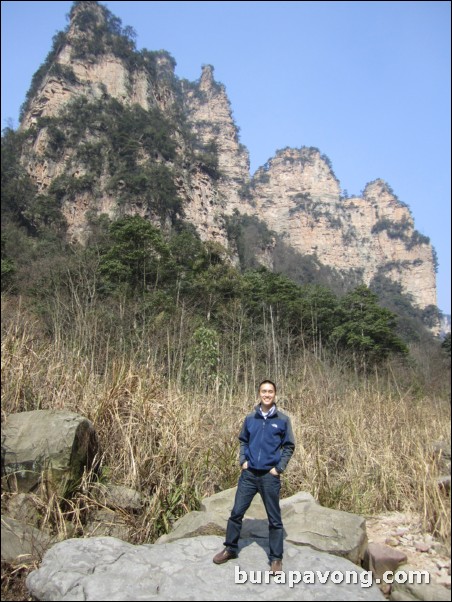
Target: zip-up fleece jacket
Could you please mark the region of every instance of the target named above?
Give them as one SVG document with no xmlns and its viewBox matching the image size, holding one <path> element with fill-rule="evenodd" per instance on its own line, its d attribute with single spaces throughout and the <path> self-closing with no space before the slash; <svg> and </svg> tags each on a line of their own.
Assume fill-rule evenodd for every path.
<svg viewBox="0 0 452 602">
<path fill-rule="evenodd" d="M 273 415 L 265 419 L 260 412 L 259 404 L 253 412 L 246 416 L 239 438 L 240 442 L 240 466 L 247 460 L 249 468 L 270 471 L 274 466 L 279 473 L 283 473 L 295 449 L 295 443 L 290 418 L 277 408 Z"/>
</svg>

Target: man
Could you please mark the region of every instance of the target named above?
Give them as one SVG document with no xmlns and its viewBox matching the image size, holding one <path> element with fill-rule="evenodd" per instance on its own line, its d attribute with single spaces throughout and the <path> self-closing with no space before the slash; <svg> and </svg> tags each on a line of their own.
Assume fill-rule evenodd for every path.
<svg viewBox="0 0 452 602">
<path fill-rule="evenodd" d="M 279 499 L 281 486 L 280 475 L 285 469 L 294 451 L 295 443 L 290 418 L 277 409 L 275 401 L 277 388 L 273 382 L 266 380 L 259 385 L 260 404 L 246 417 L 239 437 L 240 443 L 240 463 L 242 471 L 239 480 L 234 505 L 228 522 L 224 550 L 214 556 L 213 562 L 219 565 L 238 556 L 238 544 L 243 518 L 257 492 L 261 495 L 267 514 L 269 525 L 269 541 L 271 570 L 274 574 L 282 572 L 283 544 L 283 527 Z"/>
</svg>

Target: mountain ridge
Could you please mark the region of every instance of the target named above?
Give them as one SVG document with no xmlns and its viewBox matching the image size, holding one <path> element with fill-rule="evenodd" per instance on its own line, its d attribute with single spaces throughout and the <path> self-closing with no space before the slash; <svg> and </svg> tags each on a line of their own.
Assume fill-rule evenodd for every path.
<svg viewBox="0 0 452 602">
<path fill-rule="evenodd" d="M 28 98 L 20 128 L 22 132 L 34 132 L 22 157 L 22 163 L 42 194 L 47 194 L 60 183 L 71 181 L 73 190 L 59 186 L 61 210 L 68 225 L 68 237 L 82 243 L 89 234 L 89 215 L 106 213 L 111 219 L 125 213 L 137 213 L 166 227 L 176 215 L 193 224 L 202 240 L 213 240 L 226 247 L 237 262 L 237 251 L 227 232 L 227 218 L 237 213 L 258 218 L 295 250 L 343 273 L 360 270 L 365 285 L 382 275 L 399 284 L 417 306 L 423 309 L 436 304 L 435 254 L 428 238 L 416 232 L 410 209 L 398 199 L 388 184 L 380 179 L 367 184 L 361 197 L 342 198 L 338 180 L 327 157 L 315 148 L 282 149 L 250 177 L 248 151 L 241 143 L 225 87 L 214 80 L 214 68 L 206 64 L 197 83 L 177 79 L 174 73 L 175 61 L 166 51 L 135 51 L 133 32 L 97 2 L 75 2 L 71 11 L 71 21 L 66 33 L 55 35 L 53 53 L 42 75 L 42 81 Z M 128 157 L 112 165 L 107 146 L 119 155 L 123 155 L 125 139 L 115 147 L 92 122 L 74 143 L 74 124 L 62 124 L 62 116 L 73 103 L 87 98 L 88 104 L 108 107 L 115 101 L 123 107 L 122 119 L 140 108 L 143 112 L 143 131 L 138 131 Z M 139 137 L 151 128 L 144 118 L 148 115 L 167 123 L 166 135 L 174 144 L 172 152 L 162 150 L 164 145 L 155 131 L 149 133 L 149 144 Z M 80 149 L 97 144 L 105 147 L 98 152 L 99 171 L 93 177 L 90 165 L 80 159 Z M 273 270 L 272 244 L 260 249 L 261 262 Z M 160 211 L 170 195 L 177 194 L 178 200 L 171 211 Z M 166 179 L 172 183 L 164 200 L 159 191 Z M 49 156 L 52 145 L 64 150 L 58 156 Z"/>
</svg>

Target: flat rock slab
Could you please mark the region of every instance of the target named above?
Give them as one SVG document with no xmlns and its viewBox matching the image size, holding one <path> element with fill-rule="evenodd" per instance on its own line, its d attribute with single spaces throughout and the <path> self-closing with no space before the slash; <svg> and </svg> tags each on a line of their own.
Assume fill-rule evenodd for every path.
<svg viewBox="0 0 452 602">
<path fill-rule="evenodd" d="M 361 569 L 347 560 L 307 548 L 302 548 L 286 544 L 284 562 L 286 584 L 277 584 L 273 578 L 265 584 L 265 573 L 268 569 L 268 550 L 254 540 L 242 540 L 238 559 L 222 565 L 213 565 L 212 556 L 222 548 L 222 538 L 214 536 L 199 536 L 164 544 L 135 546 L 114 538 L 106 537 L 67 540 L 53 546 L 45 555 L 40 568 L 29 575 L 26 584 L 34 599 L 52 601 L 114 601 L 195 600 L 199 601 L 266 600 L 333 600 L 338 601 L 385 600 L 377 586 L 363 587 L 360 583 Z M 321 583 L 317 577 L 314 583 L 289 584 L 289 571 L 298 571 L 302 574 L 307 571 L 340 571 L 345 575 L 348 570 L 357 574 L 357 583 Z M 246 583 L 235 583 L 238 570 L 247 572 Z M 262 571 L 262 583 L 251 583 L 252 572 Z"/>
</svg>

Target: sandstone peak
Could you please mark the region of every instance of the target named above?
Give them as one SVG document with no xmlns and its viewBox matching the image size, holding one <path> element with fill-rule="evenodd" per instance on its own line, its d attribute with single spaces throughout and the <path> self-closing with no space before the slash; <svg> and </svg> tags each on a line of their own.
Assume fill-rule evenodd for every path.
<svg viewBox="0 0 452 602">
<path fill-rule="evenodd" d="M 398 198 L 390 186 L 385 180 L 381 179 L 377 179 L 370 182 L 365 186 L 363 193 L 363 198 L 371 202 L 375 202 L 379 203 L 383 201 L 390 202 L 394 203 L 395 202 L 402 206 L 405 206 Z"/>
<path fill-rule="evenodd" d="M 230 102 L 223 85 L 214 80 L 214 68 L 210 65 L 203 65 L 199 81 L 186 92 L 185 105 L 193 129 L 201 143 L 208 148 L 214 148 L 218 157 L 218 169 L 216 187 L 218 194 L 217 200 L 221 205 L 222 214 L 229 215 L 244 204 L 240 191 L 249 181 L 249 157 L 247 149 L 239 142 L 239 132 L 233 117 Z M 211 203 L 213 212 L 218 212 L 218 202 Z M 227 245 L 226 236 L 222 241 Z"/>
<path fill-rule="evenodd" d="M 215 81 L 214 76 L 214 67 L 211 65 L 202 65 L 202 71 L 200 79 L 200 89 L 204 90 L 209 89 L 215 86 L 218 87 L 218 85 Z"/>
<path fill-rule="evenodd" d="M 104 26 L 106 22 L 106 9 L 100 5 L 97 1 L 87 0 L 82 0 L 82 1 L 74 3 L 69 14 L 70 22 L 69 32 L 75 33 L 76 32 L 90 32 L 94 34 L 98 33 L 100 27 Z"/>
<path fill-rule="evenodd" d="M 412 230 L 414 227 L 414 221 L 410 210 L 406 204 L 399 200 L 388 183 L 382 179 L 376 179 L 366 185 L 363 194 L 363 199 L 371 204 L 375 213 L 376 227 L 380 229 L 383 223 L 390 227 L 390 222 L 393 228 L 400 224 Z"/>
<path fill-rule="evenodd" d="M 265 165 L 257 170 L 253 178 L 252 188 L 253 205 L 257 207 L 259 213 L 264 206 L 277 205 L 280 209 L 285 208 L 287 215 L 291 215 L 299 205 L 319 199 L 328 202 L 338 202 L 340 194 L 340 186 L 327 157 L 321 154 L 317 148 L 311 147 L 291 148 L 287 147 L 278 151 Z M 281 215 L 275 218 L 269 226 L 279 233 L 285 230 L 287 225 L 280 222 Z M 269 203 L 269 199 L 273 199 L 273 203 Z"/>
<path fill-rule="evenodd" d="M 301 178 L 299 184 L 300 188 L 303 189 L 303 174 L 311 179 L 313 170 L 317 174 L 320 179 L 327 179 L 335 183 L 333 186 L 334 190 L 329 188 L 326 194 L 332 194 L 338 197 L 340 192 L 339 183 L 333 171 L 330 160 L 315 147 L 307 147 L 303 146 L 299 148 L 287 147 L 276 151 L 275 156 L 270 159 L 266 164 L 258 169 L 254 177 L 257 181 L 262 180 L 263 175 L 267 173 L 269 177 L 277 177 L 283 173 Z"/>
<path fill-rule="evenodd" d="M 274 158 L 270 159 L 270 163 L 271 162 L 279 158 L 287 158 L 295 160 L 305 161 L 318 159 L 322 157 L 319 149 L 315 147 L 302 146 L 298 148 L 291 147 L 287 147 L 277 150 Z"/>
</svg>

